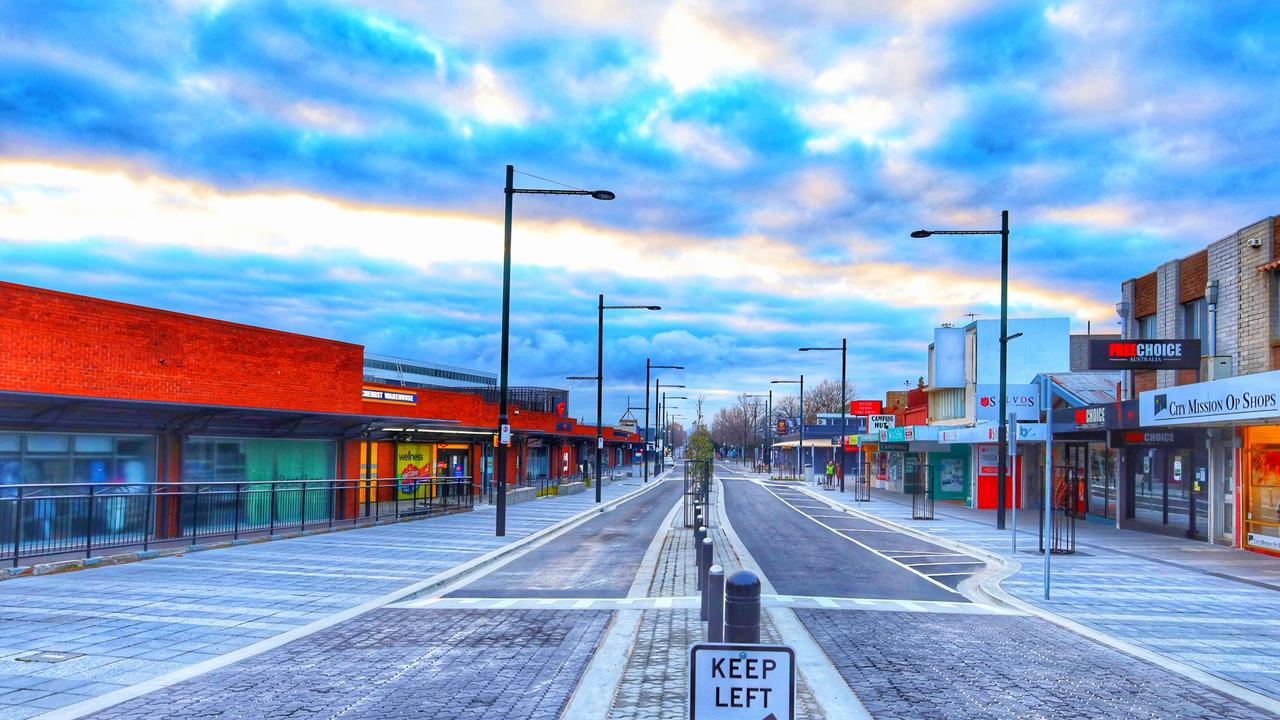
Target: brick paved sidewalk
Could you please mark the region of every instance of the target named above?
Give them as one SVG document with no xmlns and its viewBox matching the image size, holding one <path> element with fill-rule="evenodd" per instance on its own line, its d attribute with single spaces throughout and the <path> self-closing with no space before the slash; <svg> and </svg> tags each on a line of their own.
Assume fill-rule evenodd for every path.
<svg viewBox="0 0 1280 720">
<path fill-rule="evenodd" d="M 612 720 L 675 720 L 688 717 L 687 650 L 688 644 L 705 639 L 705 625 L 699 618 L 699 610 L 646 610 L 642 614 L 636 640 L 624 671 L 608 717 Z M 677 513 L 664 538 L 656 569 L 647 593 L 647 597 L 680 597 L 697 596 L 693 546 L 693 530 L 683 527 L 683 514 Z M 714 564 L 722 564 L 728 573 L 742 568 L 721 528 L 713 527 L 709 531 L 713 541 Z M 820 720 L 822 716 L 811 692 L 802 679 L 798 677 L 797 698 L 797 717 L 803 720 Z M 779 643 L 779 636 L 767 610 L 763 613 L 761 638 L 764 643 Z"/>
<path fill-rule="evenodd" d="M 1052 557 L 1052 600 L 1042 599 L 1042 555 L 1038 552 L 1037 511 L 1019 512 L 1019 571 L 1002 582 L 1002 588 L 1014 596 L 1100 632 L 1173 659 L 1271 697 L 1280 699 L 1280 667 L 1275 664 L 1275 649 L 1280 643 L 1280 585 L 1271 585 L 1275 560 L 1207 544 L 1079 523 L 1078 553 Z M 849 494 L 817 490 L 822 495 L 859 511 L 978 548 L 1008 559 L 1012 557 L 1010 532 L 994 530 L 993 514 L 938 502 L 934 520 L 912 521 L 909 496 L 876 491 L 872 502 L 856 503 Z"/>
<path fill-rule="evenodd" d="M 413 584 L 531 534 L 594 505 L 593 492 L 516 504 L 508 508 L 507 537 L 495 538 L 493 509 L 422 520 L 208 551 L 55 575 L 23 577 L 0 582 L 0 720 L 18 720 L 136 684 L 289 631 Z M 36 650 L 76 654 L 74 658 L 56 664 L 18 661 Z M 636 479 L 609 484 L 602 489 L 606 501 L 633 491 L 643 484 Z"/>
</svg>

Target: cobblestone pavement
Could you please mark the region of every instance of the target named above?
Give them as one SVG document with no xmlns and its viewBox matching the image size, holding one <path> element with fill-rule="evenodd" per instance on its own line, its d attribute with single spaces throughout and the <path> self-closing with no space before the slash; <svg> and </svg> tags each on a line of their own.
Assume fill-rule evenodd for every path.
<svg viewBox="0 0 1280 720">
<path fill-rule="evenodd" d="M 1002 582 L 1000 587 L 1019 598 L 1104 633 L 1200 669 L 1269 696 L 1280 699 L 1280 666 L 1275 661 L 1275 649 L 1280 646 L 1280 588 L 1269 574 L 1275 570 L 1255 568 L 1259 561 L 1274 563 L 1273 559 L 1252 557 L 1252 553 L 1133 531 L 1122 531 L 1088 522 L 1077 523 L 1079 553 L 1052 558 L 1053 598 L 1045 602 L 1042 592 L 1042 555 L 1035 550 L 1038 510 L 1018 513 L 1022 550 L 1016 555 L 1022 570 Z M 938 502 L 933 521 L 911 521 L 909 497 L 877 491 L 871 503 L 855 503 L 847 493 L 823 492 L 825 496 L 861 511 L 1011 558 L 1010 532 L 994 530 L 991 514 Z"/>
<path fill-rule="evenodd" d="M 216 717 L 225 720 L 284 718 L 374 719 L 421 718 L 437 719 L 505 718 L 554 719 L 560 715 L 607 624 L 611 613 L 600 611 L 518 611 L 408 610 L 381 609 L 231 666 L 132 700 L 91 716 L 105 720 L 173 720 Z"/>
<path fill-rule="evenodd" d="M 869 710 L 878 717 L 937 719 L 1072 718 L 1145 718 L 1165 720 L 1172 718 L 1267 718 L 1273 716 L 1168 672 L 1086 639 L 1036 617 L 971 616 L 958 623 L 954 616 L 881 612 L 837 611 L 805 609 L 795 611 Z"/>
<path fill-rule="evenodd" d="M 705 626 L 696 610 L 648 610 L 642 613 L 636 640 L 613 702 L 610 720 L 671 720 L 688 718 L 687 678 L 688 668 L 687 650 L 688 644 L 705 639 Z M 655 573 L 648 590 L 648 597 L 681 597 L 697 595 L 693 558 L 693 530 L 682 527 L 682 516 L 678 513 L 663 542 Z M 812 693 L 801 678 L 797 690 L 797 718 L 816 720 L 823 718 Z M 721 529 L 712 527 L 711 532 L 716 562 L 730 570 L 740 566 L 735 557 L 723 554 L 731 547 Z M 762 621 L 762 641 L 768 643 L 781 642 L 767 610 Z"/>
<path fill-rule="evenodd" d="M 479 556 L 595 505 L 592 492 L 521 503 L 508 508 L 508 537 L 494 538 L 492 509 L 397 524 L 241 546 L 56 575 L 18 578 L 0 582 L 0 720 L 19 720 L 132 685 L 223 654 L 358 605 Z M 74 653 L 80 657 L 54 664 L 16 661 L 35 650 Z M 638 478 L 602 487 L 606 500 L 636 490 L 642 483 Z"/>
</svg>

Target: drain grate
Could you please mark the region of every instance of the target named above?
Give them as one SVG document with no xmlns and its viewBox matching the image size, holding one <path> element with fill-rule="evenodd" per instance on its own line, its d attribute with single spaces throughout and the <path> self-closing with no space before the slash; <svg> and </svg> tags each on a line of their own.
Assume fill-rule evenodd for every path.
<svg viewBox="0 0 1280 720">
<path fill-rule="evenodd" d="M 17 660 L 23 662 L 48 663 L 59 663 L 76 658 L 81 657 L 83 654 L 75 653 L 44 651 L 39 651 L 15 658 Z"/>
</svg>

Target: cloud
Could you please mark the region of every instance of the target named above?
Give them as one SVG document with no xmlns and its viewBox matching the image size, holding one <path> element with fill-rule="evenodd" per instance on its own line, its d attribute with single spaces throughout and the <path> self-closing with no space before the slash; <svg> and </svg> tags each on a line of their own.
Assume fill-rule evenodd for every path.
<svg viewBox="0 0 1280 720">
<path fill-rule="evenodd" d="M 907 242 L 915 227 L 982 226 L 1007 207 L 1014 221 L 1015 310 L 1108 321 L 1120 281 L 1274 212 L 1280 108 L 1257 101 L 1280 93 L 1280 56 L 1270 50 L 1280 16 L 1257 4 L 1169 3 L 1158 13 L 1096 0 L 1045 3 L 835 0 L 796 4 L 678 0 L 658 6 L 583 0 L 482 0 L 458 4 L 395 0 L 93 4 L 53 1 L 0 4 L 0 226 L 4 276 L 366 341 L 372 348 L 492 367 L 504 165 L 577 187 L 607 187 L 619 193 L 614 203 L 521 195 L 516 204 L 515 244 L 521 352 L 538 361 L 529 381 L 548 382 L 592 364 L 594 294 L 641 298 L 669 307 L 657 318 L 611 318 L 610 364 L 631 393 L 642 353 L 706 352 L 718 369 L 692 382 L 712 394 L 795 368 L 792 346 L 814 335 L 859 337 L 861 386 L 885 389 L 917 375 L 930 326 L 970 311 L 992 314 L 998 294 L 992 246 L 972 241 Z M 68 259 L 79 253 L 100 262 L 98 275 Z M 188 271 L 182 283 L 160 282 L 176 266 Z M 408 288 L 384 280 L 408 275 Z"/>
</svg>

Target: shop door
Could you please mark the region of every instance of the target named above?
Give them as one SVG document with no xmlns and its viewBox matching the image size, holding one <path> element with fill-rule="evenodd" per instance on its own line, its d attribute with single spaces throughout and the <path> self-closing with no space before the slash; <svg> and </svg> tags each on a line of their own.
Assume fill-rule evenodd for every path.
<svg viewBox="0 0 1280 720">
<path fill-rule="evenodd" d="M 1114 518 L 1115 490 L 1114 472 L 1117 464 L 1112 451 L 1101 445 L 1090 445 L 1088 455 L 1086 512 L 1097 517 L 1109 519 Z"/>
<path fill-rule="evenodd" d="M 1204 451 L 1183 448 L 1170 451 L 1170 476 L 1167 484 L 1168 498 L 1165 515 L 1167 524 L 1184 527 L 1186 537 L 1203 538 L 1208 522 L 1207 470 Z"/>
<path fill-rule="evenodd" d="M 1065 448 L 1065 465 L 1066 471 L 1064 475 L 1068 482 L 1075 482 L 1076 512 L 1078 518 L 1080 513 L 1087 513 L 1094 512 L 1090 503 L 1090 494 L 1087 490 L 1086 480 L 1088 476 L 1089 446 L 1085 443 L 1068 443 Z"/>
<path fill-rule="evenodd" d="M 1165 482 L 1166 470 L 1163 456 L 1165 451 L 1154 448 L 1139 448 L 1136 452 L 1136 461 L 1133 465 L 1134 491 L 1132 506 L 1133 518 L 1139 521 L 1155 524 L 1167 524 L 1165 500 L 1167 488 Z"/>
</svg>

